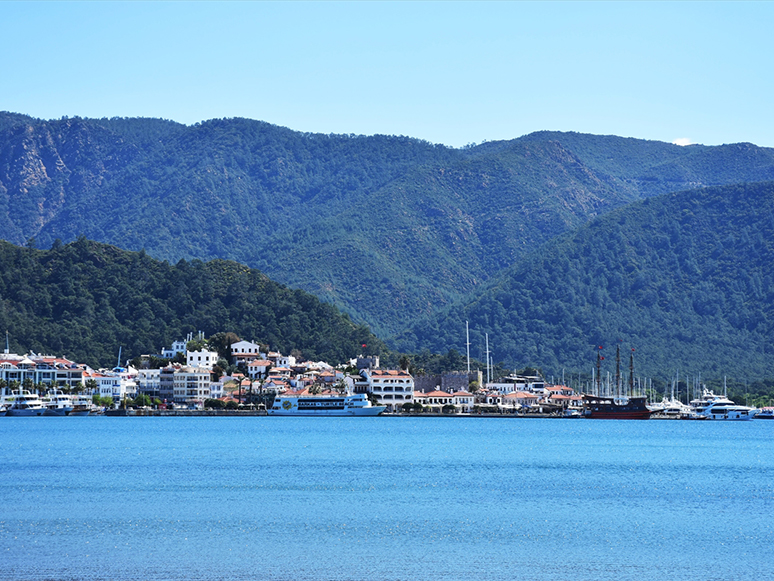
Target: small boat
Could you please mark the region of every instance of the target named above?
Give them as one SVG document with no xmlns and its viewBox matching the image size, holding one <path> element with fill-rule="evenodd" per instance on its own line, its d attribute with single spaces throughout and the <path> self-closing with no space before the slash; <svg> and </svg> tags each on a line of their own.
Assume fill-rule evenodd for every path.
<svg viewBox="0 0 774 581">
<path fill-rule="evenodd" d="M 760 409 L 760 410 L 756 415 L 755 413 L 754 419 L 767 419 L 771 420 L 774 419 L 774 407 L 765 407 Z"/>
</svg>

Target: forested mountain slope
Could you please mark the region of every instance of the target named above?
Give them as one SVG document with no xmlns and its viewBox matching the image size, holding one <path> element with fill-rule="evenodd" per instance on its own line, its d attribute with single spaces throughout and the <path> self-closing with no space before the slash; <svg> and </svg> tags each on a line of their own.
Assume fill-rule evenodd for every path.
<svg viewBox="0 0 774 581">
<path fill-rule="evenodd" d="M 606 346 L 607 370 L 611 370 L 615 344 L 620 340 L 626 348 L 636 348 L 639 370 L 668 377 L 678 370 L 715 377 L 756 378 L 774 375 L 774 182 L 702 189 L 662 195 L 622 207 L 554 240 L 506 272 L 475 297 L 429 319 L 421 320 L 397 344 L 406 351 L 425 347 L 439 352 L 449 348 L 464 349 L 466 319 L 470 323 L 474 356 L 483 351 L 484 333 L 488 333 L 495 360 L 517 367 L 532 364 L 557 375 L 564 369 L 591 372 L 597 346 Z"/>
<path fill-rule="evenodd" d="M 67 243 L 82 235 L 166 260 L 229 258 L 259 269 L 275 280 L 304 289 L 335 304 L 386 337 L 400 331 L 418 316 L 428 314 L 473 291 L 550 239 L 624 203 L 676 189 L 774 178 L 773 151 L 747 144 L 717 147 L 680 147 L 664 143 L 606 136 L 543 132 L 457 150 L 405 137 L 304 134 L 261 122 L 242 119 L 213 120 L 190 126 L 157 119 L 83 119 L 37 120 L 21 115 L 0 113 L 0 237 L 20 245 L 34 237 L 39 248 L 49 247 L 57 237 Z"/>
<path fill-rule="evenodd" d="M 363 326 L 354 323 L 334 307 L 301 290 L 291 290 L 270 280 L 261 273 L 234 262 L 217 259 L 209 262 L 181 260 L 175 265 L 153 259 L 143 252 L 130 252 L 81 238 L 74 242 L 43 251 L 0 242 L 0 328 L 9 331 L 12 340 L 11 347 L 22 352 L 33 351 L 61 355 L 96 366 L 113 365 L 121 345 L 126 359 L 145 354 L 159 353 L 161 347 L 200 329 L 207 336 L 223 331 L 233 331 L 245 339 L 259 341 L 285 353 L 297 348 L 305 358 L 339 363 L 358 355 L 366 344 L 369 353 L 383 353 L 384 345 Z"/>
</svg>

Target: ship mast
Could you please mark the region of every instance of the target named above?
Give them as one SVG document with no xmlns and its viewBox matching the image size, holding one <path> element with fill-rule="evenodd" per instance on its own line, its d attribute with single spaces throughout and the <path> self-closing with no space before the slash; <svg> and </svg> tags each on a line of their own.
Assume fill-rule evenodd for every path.
<svg viewBox="0 0 774 581">
<path fill-rule="evenodd" d="M 616 354 L 616 375 L 615 379 L 617 396 L 620 398 L 622 394 L 621 393 L 622 387 L 621 383 L 620 366 L 620 345 L 617 345 Z"/>
<path fill-rule="evenodd" d="M 633 354 L 636 349 L 632 348 L 630 356 L 630 371 L 629 392 L 629 396 L 632 397 L 634 396 L 634 373 Z"/>
<path fill-rule="evenodd" d="M 467 320 L 466 322 L 466 336 L 467 358 L 467 369 L 468 377 L 470 374 L 470 346 L 469 329 L 469 325 Z"/>
<path fill-rule="evenodd" d="M 596 373 L 596 394 L 594 395 L 601 396 L 601 352 L 602 346 L 599 346 L 599 349 L 597 350 Z"/>
</svg>

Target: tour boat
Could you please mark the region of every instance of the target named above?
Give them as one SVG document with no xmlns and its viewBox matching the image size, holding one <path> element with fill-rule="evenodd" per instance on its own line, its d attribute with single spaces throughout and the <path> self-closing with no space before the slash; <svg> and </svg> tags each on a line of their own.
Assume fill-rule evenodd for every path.
<svg viewBox="0 0 774 581">
<path fill-rule="evenodd" d="M 86 396 L 78 395 L 73 400 L 73 409 L 69 415 L 74 416 L 88 416 L 92 412 L 93 406 L 92 402 L 90 397 Z"/>
<path fill-rule="evenodd" d="M 54 390 L 54 392 L 47 395 L 48 396 L 42 400 L 45 408 L 44 416 L 68 416 L 74 409 L 72 398 L 70 395 L 66 394 L 59 390 Z"/>
<path fill-rule="evenodd" d="M 278 395 L 275 399 L 272 407 L 267 410 L 267 415 L 288 416 L 377 416 L 385 410 L 387 406 L 373 406 L 364 393 L 351 395 L 331 396 L 302 396 Z"/>
<path fill-rule="evenodd" d="M 38 394 L 34 394 L 23 389 L 18 391 L 13 391 L 11 397 L 11 404 L 7 411 L 7 416 L 41 416 L 45 413 L 46 409 L 43 405 Z"/>
<path fill-rule="evenodd" d="M 620 368 L 620 346 L 616 347 L 616 365 L 615 390 L 608 391 L 618 391 L 617 395 L 609 394 L 602 394 L 601 371 L 601 354 L 597 350 L 596 373 L 596 394 L 583 394 L 583 405 L 585 417 L 593 419 L 649 419 L 653 412 L 647 405 L 646 396 L 634 395 L 634 370 L 633 349 L 630 358 L 630 371 L 628 393 L 624 391 Z"/>
<path fill-rule="evenodd" d="M 646 399 L 644 396 L 628 397 L 617 397 L 599 396 L 584 394 L 583 397 L 584 413 L 587 418 L 596 419 L 649 419 L 652 412 L 646 405 Z"/>
</svg>

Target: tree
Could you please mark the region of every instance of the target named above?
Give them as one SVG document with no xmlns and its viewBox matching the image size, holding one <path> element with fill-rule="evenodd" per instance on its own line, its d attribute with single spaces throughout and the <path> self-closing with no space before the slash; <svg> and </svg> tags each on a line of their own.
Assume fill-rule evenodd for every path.
<svg viewBox="0 0 774 581">
<path fill-rule="evenodd" d="M 218 332 L 211 336 L 208 341 L 210 348 L 218 352 L 220 358 L 230 361 L 232 356 L 231 345 L 240 341 L 241 341 L 240 336 L 233 332 L 230 331 L 226 332 Z"/>
<path fill-rule="evenodd" d="M 152 400 L 148 395 L 144 394 L 138 394 L 130 404 L 136 407 L 148 407 L 152 406 Z"/>
<path fill-rule="evenodd" d="M 399 365 L 401 370 L 403 370 L 408 371 L 410 366 L 410 361 L 407 355 L 402 355 L 399 360 Z"/>
<path fill-rule="evenodd" d="M 89 379 L 85 381 L 85 388 L 91 392 L 92 393 L 93 393 L 98 389 L 98 385 L 96 381 L 92 378 Z"/>
</svg>

